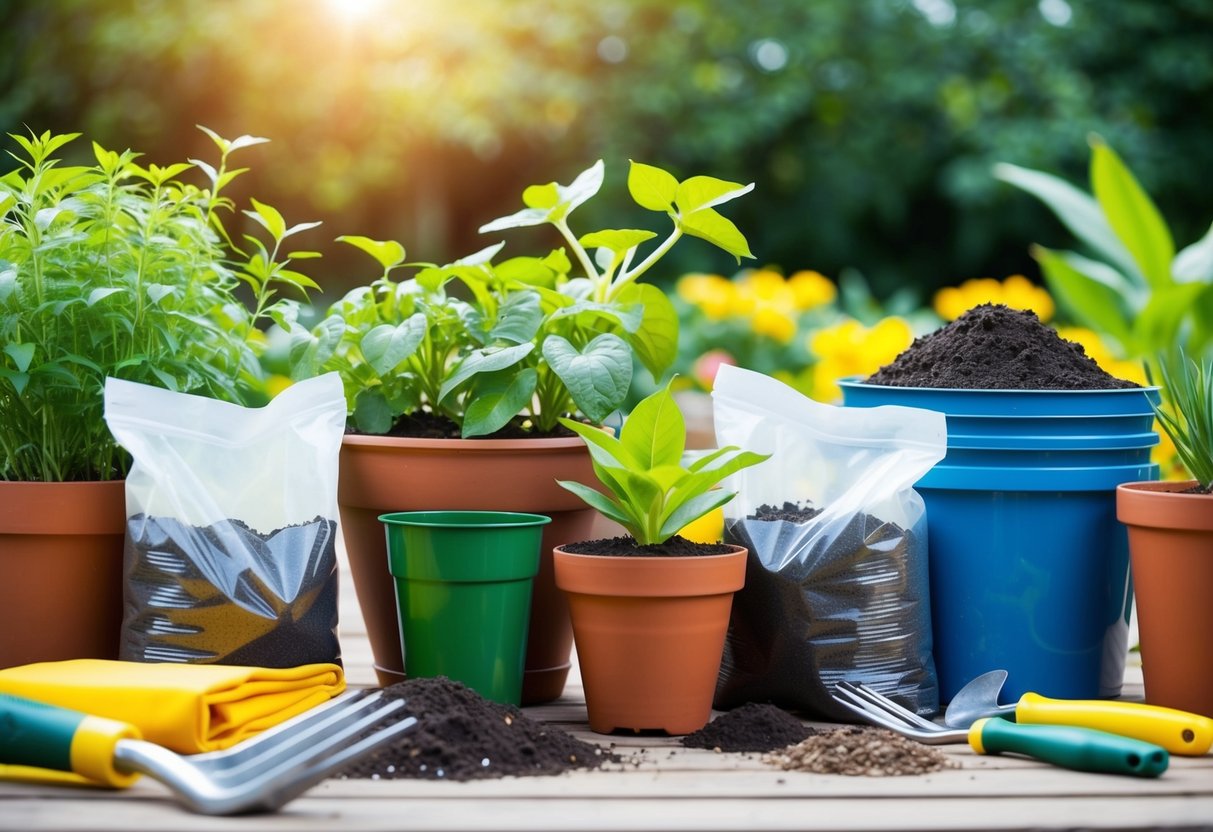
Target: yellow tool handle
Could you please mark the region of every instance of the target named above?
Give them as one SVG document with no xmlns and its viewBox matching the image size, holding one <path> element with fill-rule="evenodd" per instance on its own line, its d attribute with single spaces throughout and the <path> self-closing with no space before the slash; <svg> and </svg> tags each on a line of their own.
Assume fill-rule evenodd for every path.
<svg viewBox="0 0 1213 832">
<path fill-rule="evenodd" d="M 1091 728 L 1138 739 L 1161 746 L 1171 753 L 1188 756 L 1199 756 L 1208 752 L 1213 744 L 1213 719 L 1184 711 L 1148 704 L 1105 700 L 1055 700 L 1031 692 L 1023 694 L 1016 707 L 1015 718 L 1018 723 L 1064 725 Z"/>
<path fill-rule="evenodd" d="M 115 746 L 122 739 L 141 739 L 139 729 L 132 725 L 14 696 L 0 694 L 0 778 L 62 784 L 66 782 L 95 784 L 123 788 L 132 784 L 139 775 L 117 770 L 113 763 Z"/>
</svg>

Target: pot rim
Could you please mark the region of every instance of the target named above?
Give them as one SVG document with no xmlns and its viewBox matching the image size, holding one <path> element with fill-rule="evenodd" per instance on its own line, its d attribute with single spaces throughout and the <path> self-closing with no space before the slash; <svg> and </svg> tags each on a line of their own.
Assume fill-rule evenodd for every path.
<svg viewBox="0 0 1213 832">
<path fill-rule="evenodd" d="M 595 561 L 618 563 L 622 562 L 637 563 L 699 562 L 736 557 L 740 553 L 748 553 L 747 547 L 734 544 L 719 544 L 731 547 L 732 551 L 718 554 L 708 555 L 675 556 L 667 555 L 642 556 L 622 555 L 601 555 L 569 552 L 565 548 L 569 543 L 555 547 L 554 551 L 562 556 L 591 559 Z M 583 541 L 573 541 L 577 543 Z"/>
<path fill-rule="evenodd" d="M 580 436 L 565 437 L 546 437 L 507 439 L 446 439 L 358 434 L 344 434 L 341 444 L 356 447 L 413 447 L 437 450 L 465 450 L 474 449 L 495 450 L 534 447 L 549 449 L 580 448 L 585 446 Z"/>
<path fill-rule="evenodd" d="M 986 394 L 1041 396 L 1046 395 L 1084 396 L 1099 395 L 1129 395 L 1160 391 L 1161 387 L 1154 385 L 1146 385 L 1137 387 L 1072 390 L 1073 389 L 1046 389 L 964 388 L 924 387 L 871 384 L 862 380 L 857 375 L 838 380 L 839 386 L 929 393 L 969 395 Z"/>
</svg>

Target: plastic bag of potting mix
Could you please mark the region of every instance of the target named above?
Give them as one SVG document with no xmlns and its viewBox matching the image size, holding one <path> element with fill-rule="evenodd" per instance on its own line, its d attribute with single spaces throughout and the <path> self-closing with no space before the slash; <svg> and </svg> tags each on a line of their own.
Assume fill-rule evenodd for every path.
<svg viewBox="0 0 1213 832">
<path fill-rule="evenodd" d="M 121 659 L 134 661 L 212 663 L 282 668 L 340 660 L 336 628 L 338 580 L 336 558 L 338 457 L 347 415 L 341 382 L 335 373 L 291 385 L 264 407 L 256 409 L 111 378 L 105 388 L 105 418 L 112 433 L 134 458 L 126 483 L 125 612 L 121 636 Z"/>
<path fill-rule="evenodd" d="M 769 376 L 725 365 L 716 377 L 713 394 L 715 430 L 719 446 L 734 445 L 773 456 L 759 469 L 746 469 L 728 478 L 723 487 L 738 494 L 725 508 L 725 540 L 749 549 L 745 587 L 735 595 L 714 707 L 727 709 L 749 702 L 769 702 L 821 718 L 853 721 L 853 715 L 833 702 L 829 693 L 838 681 L 863 682 L 919 714 L 932 714 L 939 709 L 939 691 L 933 660 L 924 502 L 911 486 L 946 454 L 946 424 L 942 413 L 906 407 L 842 408 L 815 402 Z"/>
</svg>

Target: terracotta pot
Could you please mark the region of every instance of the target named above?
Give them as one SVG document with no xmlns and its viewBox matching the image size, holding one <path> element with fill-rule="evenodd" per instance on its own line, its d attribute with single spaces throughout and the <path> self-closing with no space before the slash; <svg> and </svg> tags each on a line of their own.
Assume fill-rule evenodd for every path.
<svg viewBox="0 0 1213 832">
<path fill-rule="evenodd" d="M 557 585 L 568 595 L 591 730 L 607 734 L 617 729 L 659 729 L 675 735 L 693 732 L 708 723 L 734 595 L 744 584 L 747 550 L 737 545 L 730 554 L 698 557 L 617 557 L 571 554 L 558 547 L 554 554 Z"/>
<path fill-rule="evenodd" d="M 1140 636 L 1146 701 L 1213 717 L 1213 599 L 1213 495 L 1172 493 L 1192 487 L 1192 482 L 1139 482 L 1120 485 L 1117 490 L 1117 518 L 1127 526 Z"/>
<path fill-rule="evenodd" d="M 597 514 L 571 493 L 555 484 L 556 478 L 589 482 L 594 478 L 588 452 L 580 437 L 519 440 L 448 440 L 346 435 L 340 456 L 339 501 L 343 533 L 360 608 L 365 619 L 378 681 L 385 686 L 404 679 L 396 602 L 387 558 L 386 537 L 378 515 L 391 512 L 423 510 L 472 510 L 529 512 L 553 518 L 543 531 L 540 568 L 534 584 L 522 695 L 523 705 L 552 701 L 562 694 L 570 665 L 572 638 L 567 602 L 555 586 L 551 554 L 553 547 L 590 536 Z"/>
<path fill-rule="evenodd" d="M 124 481 L 53 483 L 0 482 L 0 633 L 0 667 L 77 658 L 117 658 L 123 611 L 123 550 L 126 518 Z"/>
</svg>

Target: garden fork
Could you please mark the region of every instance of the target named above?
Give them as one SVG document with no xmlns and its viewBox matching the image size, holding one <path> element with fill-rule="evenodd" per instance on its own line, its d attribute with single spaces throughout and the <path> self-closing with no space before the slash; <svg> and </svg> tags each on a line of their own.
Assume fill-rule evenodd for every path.
<svg viewBox="0 0 1213 832">
<path fill-rule="evenodd" d="M 133 726 L 10 695 L 0 695 L 0 763 L 15 764 L 9 775 L 64 782 L 62 774 L 52 778 L 29 767 L 73 772 L 90 781 L 117 787 L 129 786 L 139 774 L 147 774 L 167 786 L 177 800 L 193 811 L 213 815 L 274 811 L 325 778 L 416 725 L 413 716 L 374 728 L 405 705 L 401 699 L 383 704 L 381 692 L 351 691 L 224 751 L 184 756 L 139 738 Z"/>
<path fill-rule="evenodd" d="M 933 745 L 967 743 L 979 754 L 1013 752 L 1074 770 L 1126 774 L 1141 777 L 1158 777 L 1169 765 L 1169 753 L 1161 747 L 1142 741 L 1092 729 L 1069 726 L 1016 724 L 999 718 L 979 719 L 967 730 L 948 729 L 917 715 L 863 684 L 843 681 L 836 685 L 832 694 L 834 701 L 867 723 L 891 730 L 922 743 Z"/>
</svg>

